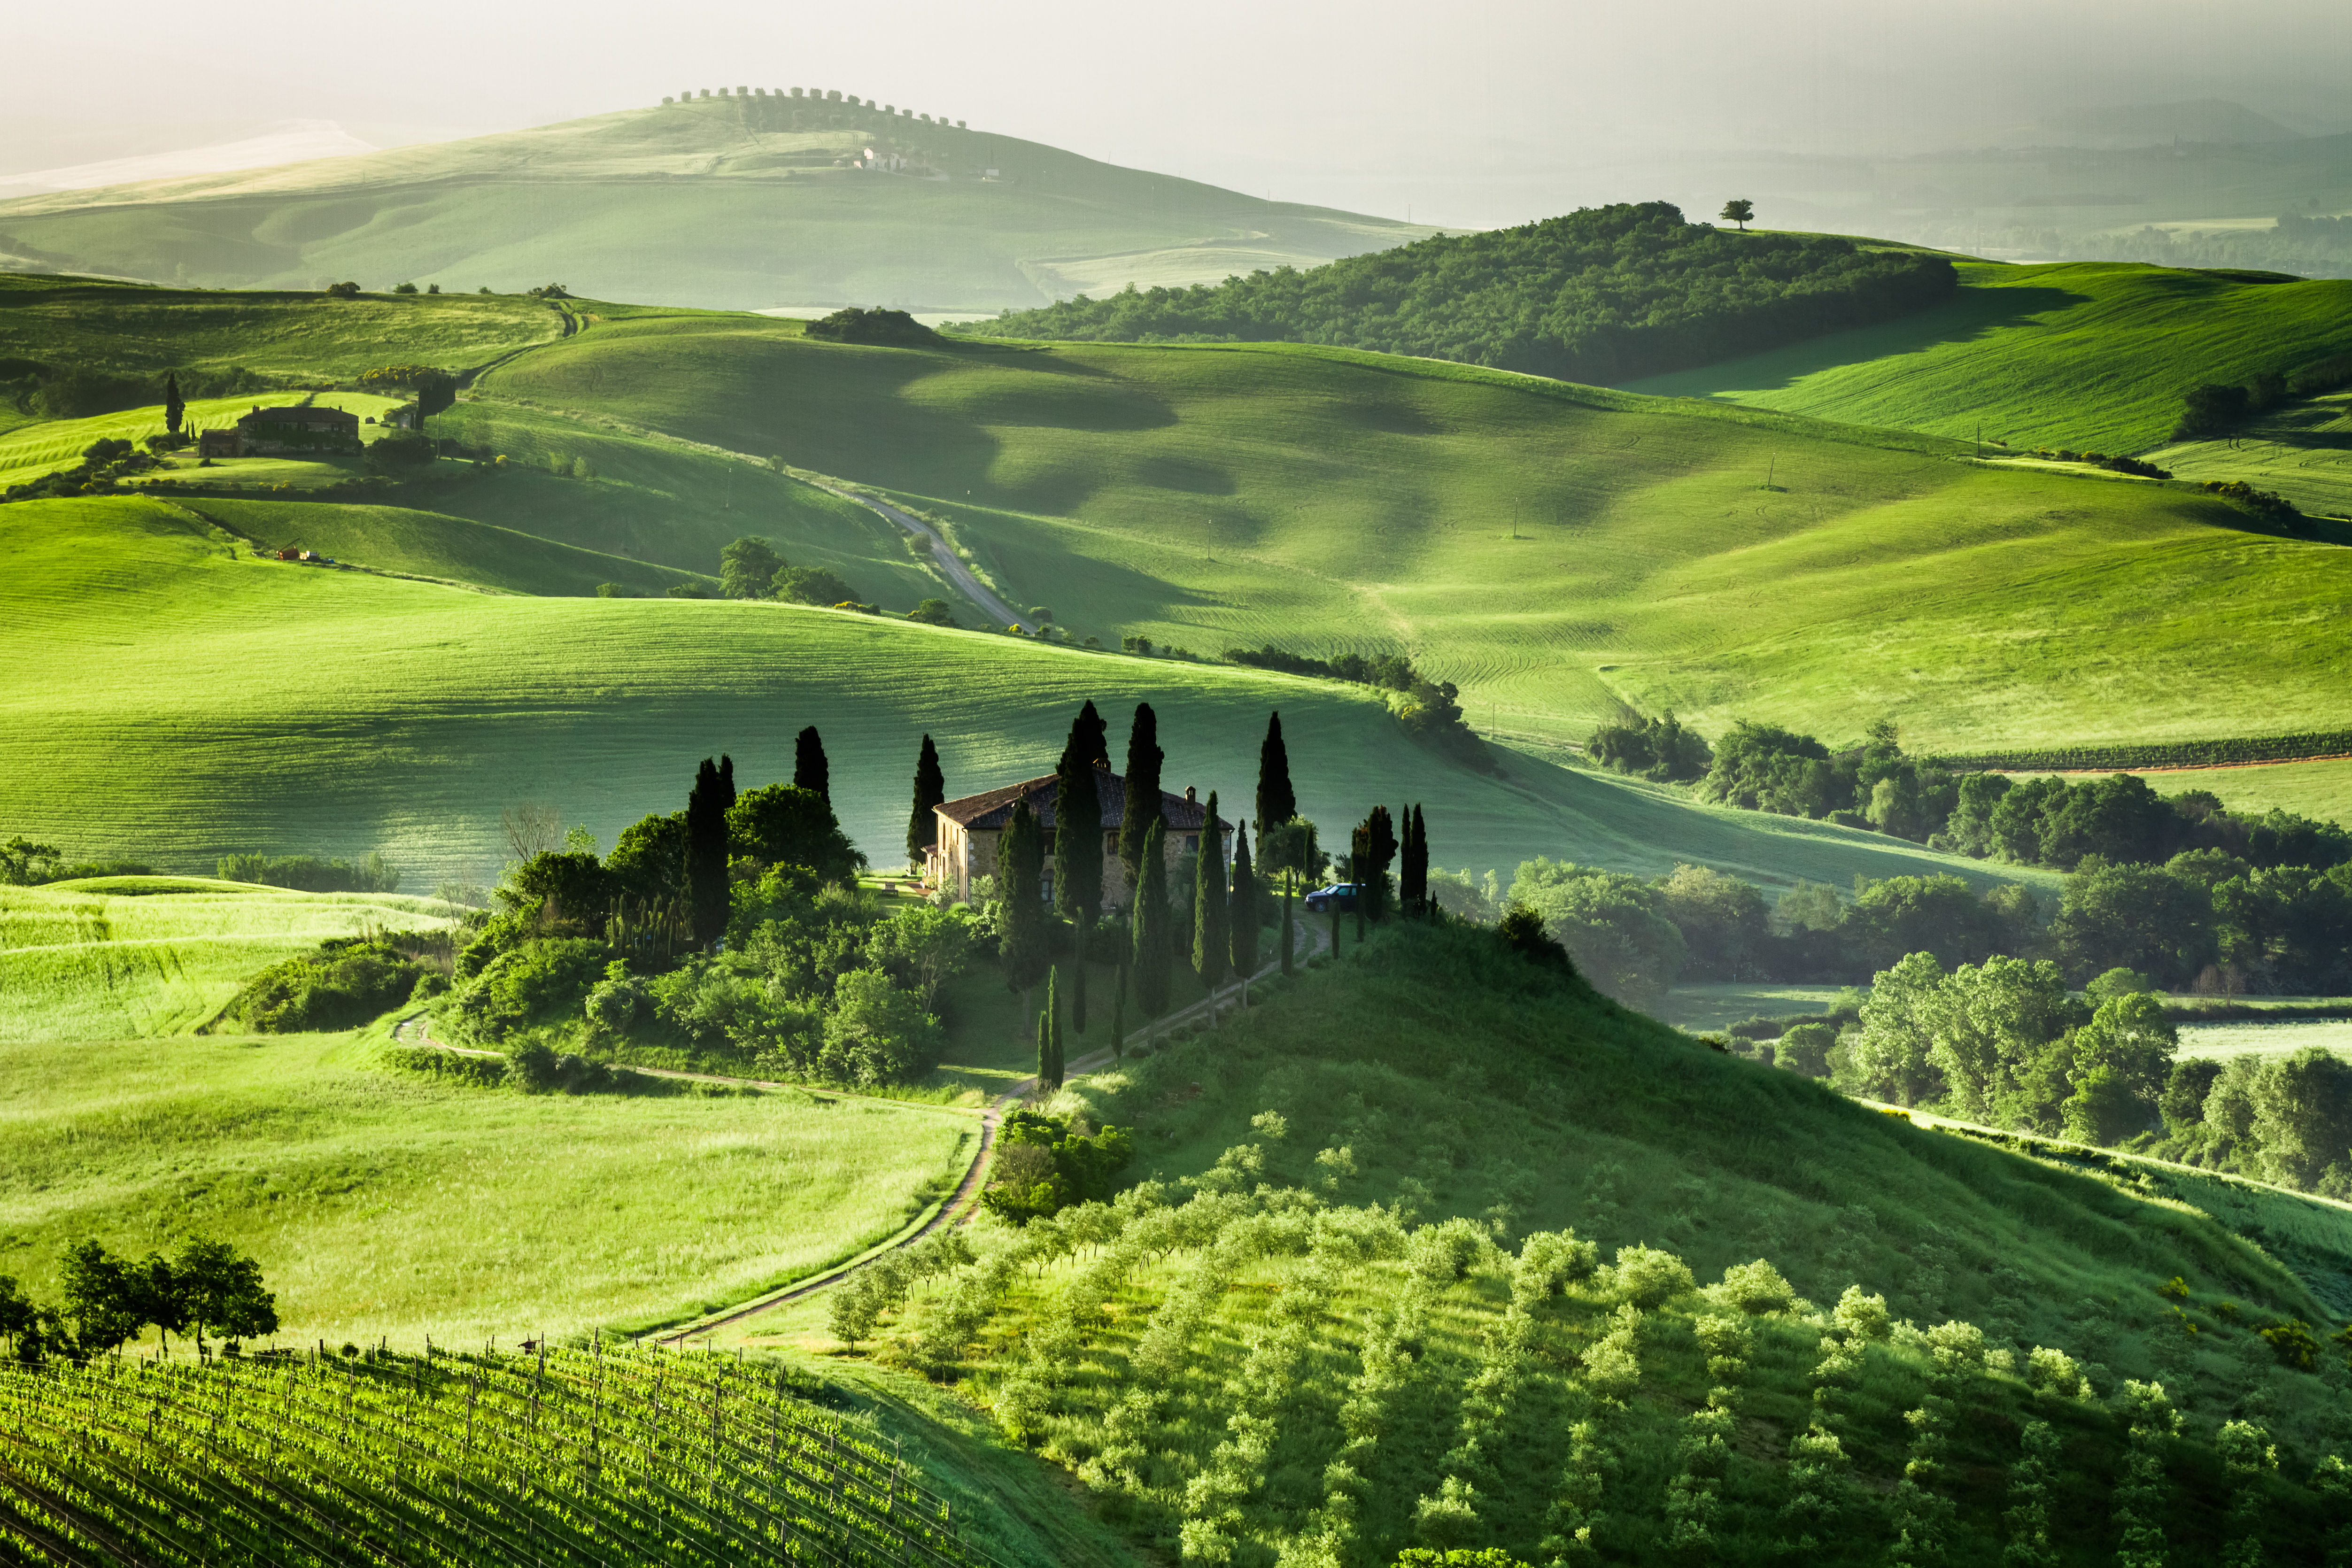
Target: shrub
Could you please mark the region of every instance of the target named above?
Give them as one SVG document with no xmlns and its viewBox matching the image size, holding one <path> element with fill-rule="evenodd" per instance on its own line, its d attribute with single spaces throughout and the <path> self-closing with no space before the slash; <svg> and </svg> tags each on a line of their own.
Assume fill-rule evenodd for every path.
<svg viewBox="0 0 2352 1568">
<path fill-rule="evenodd" d="M 1727 1267 L 1721 1282 L 1709 1290 L 1710 1296 L 1751 1315 L 1791 1309 L 1796 1299 L 1793 1287 L 1769 1260 L 1760 1259 L 1749 1263 Z"/>
<path fill-rule="evenodd" d="M 938 333 L 918 322 L 906 311 L 877 308 L 870 309 L 849 308 L 804 324 L 805 336 L 822 340 L 856 344 L 922 346 L 941 342 Z"/>
<path fill-rule="evenodd" d="M 1640 1244 L 1621 1248 L 1608 1281 L 1612 1291 L 1622 1300 L 1647 1310 L 1696 1290 L 1696 1281 L 1687 1264 L 1676 1255 Z"/>
<path fill-rule="evenodd" d="M 1438 1285 L 1450 1284 L 1465 1279 L 1491 1251 L 1494 1244 L 1486 1230 L 1467 1218 L 1457 1217 L 1417 1228 L 1409 1239 L 1407 1256 L 1410 1266 L 1418 1276 Z"/>
<path fill-rule="evenodd" d="M 341 939 L 323 944 L 318 954 L 289 960 L 267 968 L 248 981 L 224 1010 L 223 1016 L 256 1032 L 269 1033 L 340 1030 L 358 1026 L 410 998 L 425 972 L 404 955 L 385 946 Z"/>
<path fill-rule="evenodd" d="M 527 941 L 494 958 L 457 997 L 453 1025 L 460 1036 L 494 1043 L 526 1027 L 580 1017 L 587 996 L 604 976 L 610 954 L 603 943 L 585 939 L 541 939 Z"/>
</svg>

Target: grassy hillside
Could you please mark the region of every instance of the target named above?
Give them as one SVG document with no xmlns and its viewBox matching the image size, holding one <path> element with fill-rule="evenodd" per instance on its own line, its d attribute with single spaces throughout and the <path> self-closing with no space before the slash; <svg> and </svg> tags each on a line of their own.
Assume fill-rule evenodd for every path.
<svg viewBox="0 0 2352 1568">
<path fill-rule="evenodd" d="M 60 1249 L 81 1236 L 140 1254 L 191 1233 L 226 1239 L 261 1261 L 289 1339 L 513 1340 L 689 1315 L 817 1270 L 890 1236 L 960 1178 L 974 1150 L 978 1126 L 968 1115 L 867 1103 L 818 1102 L 793 1091 L 750 1096 L 530 1096 L 449 1085 L 368 1065 L 370 1049 L 343 1035 L 9 1044 L 0 1082 L 0 1189 L 11 1218 L 10 1271 L 46 1298 Z"/>
<path fill-rule="evenodd" d="M 871 1333 L 871 1354 L 950 1377 L 1046 1457 L 1075 1471 L 1105 1515 L 1158 1552 L 1311 1559 L 1321 1533 L 1342 1563 L 1386 1563 L 1402 1545 L 1494 1547 L 1541 1563 L 1543 1538 L 1589 1524 L 1601 1560 L 1665 1561 L 1677 1519 L 1703 1525 L 1696 1561 L 1766 1562 L 1806 1528 L 1792 1440 L 1817 1421 L 1843 1456 L 1808 1562 L 1880 1563 L 1906 1518 L 1961 1563 L 2000 1562 L 2023 1422 L 2050 1421 L 2062 1437 L 2048 1519 L 2058 1562 L 2108 1561 L 2124 1379 L 2160 1380 L 2188 1422 L 2158 1514 L 2182 1556 L 2216 1546 L 2226 1497 L 2210 1448 L 2223 1418 L 2258 1420 L 2280 1449 L 2279 1484 L 2260 1493 L 2273 1562 L 2315 1552 L 2320 1506 L 2299 1484 L 2321 1454 L 2342 1446 L 2340 1364 L 2290 1371 L 2254 1331 L 2287 1316 L 2331 1325 L 2352 1302 L 2352 1210 L 2221 1178 L 2056 1150 L 2033 1159 L 1853 1105 L 1811 1082 L 1738 1061 L 1545 977 L 1482 933 L 1401 931 L 1210 1038 L 1077 1084 L 1058 1106 L 1130 1127 L 1165 1217 L 1131 1197 L 1095 1222 L 982 1233 L 983 1262 L 924 1288 Z M 1627 1267 L 1549 1282 L 1485 1245 L 1567 1228 Z M 1761 1257 L 1793 1284 L 1796 1301 L 1692 1291 Z M 823 1313 L 806 1309 L 741 1325 L 750 1343 L 828 1343 Z M 2091 1389 L 2035 1394 L 2027 1376 L 2037 1346 L 2070 1354 Z M 1950 1446 L 1913 1474 L 1952 1518 L 1898 1491 L 1923 1420 Z M 1710 1461 L 1699 1411 L 1712 1385 L 1734 1410 Z M 1582 1420 L 1599 1484 L 1580 1497 L 1571 1439 Z M 1634 1263 L 1642 1244 L 1680 1256 L 1689 1274 L 1655 1261 Z M 2157 1289 L 2178 1274 L 2189 1293 L 2176 1302 Z"/>
<path fill-rule="evenodd" d="M 2253 284 L 2217 275 L 2119 263 L 2011 265 L 1963 262 L 1958 297 L 1897 322 L 1833 334 L 1762 354 L 1629 383 L 1629 389 L 1664 396 L 1706 398 L 1853 423 L 1914 429 L 1973 442 L 1979 434 L 2016 446 L 2134 453 L 2167 441 L 2189 388 L 2209 382 L 2242 382 L 2261 370 L 2286 371 L 2352 349 L 2352 280 Z"/>
<path fill-rule="evenodd" d="M 1656 873 L 1693 858 L 1775 883 L 1956 867 L 1981 878 L 1987 869 L 1865 832 L 1691 804 L 1678 791 L 1576 772 L 1507 753 L 1502 777 L 1476 776 L 1403 739 L 1378 698 L 1361 689 L 1244 671 L 1048 647 L 1027 640 L 766 603 L 497 598 L 428 584 L 254 560 L 184 509 L 142 498 L 21 504 L 0 509 L 0 538 L 20 564 L 0 591 L 20 652 L 0 676 L 0 821 L 79 854 L 124 846 L 175 869 L 205 869 L 229 850 L 386 854 L 418 886 L 460 873 L 486 879 L 500 863 L 499 810 L 527 799 L 546 801 L 605 841 L 647 812 L 678 809 L 699 758 L 730 751 L 746 785 L 790 776 L 794 733 L 813 722 L 824 731 L 843 822 L 881 869 L 899 863 L 919 737 L 934 736 L 954 795 L 1047 772 L 1077 704 L 1093 697 L 1120 727 L 1139 699 L 1159 710 L 1170 782 L 1247 797 L 1268 708 L 1282 710 L 1303 808 L 1338 831 L 1375 802 L 1425 801 L 1439 862 L 1505 871 L 1539 852 Z M 136 765 L 139 791 L 101 797 L 58 782 Z"/>
<path fill-rule="evenodd" d="M 2292 403 L 2248 422 L 2231 436 L 2168 444 L 2148 455 L 2151 460 L 2187 479 L 2244 482 L 2282 495 L 2309 515 L 2352 517 L 2352 393 L 2334 393 Z"/>
<path fill-rule="evenodd" d="M 0 435 L 0 488 L 77 465 L 84 450 L 99 439 L 141 440 L 166 432 L 163 404 L 159 403 L 83 418 L 28 421 Z M 193 400 L 184 406 L 184 430 L 194 431 L 230 426 L 259 401 L 279 405 L 298 400 L 282 392 Z M 367 419 L 375 418 L 400 400 L 356 393 L 331 393 L 319 400 L 320 405 L 345 410 Z M 220 462 L 208 475 L 215 479 L 247 479 L 261 459 L 234 459 Z M 362 440 L 373 440 L 384 428 L 361 424 Z"/>
<path fill-rule="evenodd" d="M 1034 142 L 898 116 L 768 98 L 728 98 L 625 110 L 528 131 L 260 170 L 0 202 L 0 252 L 39 253 L 55 267 L 216 287 L 315 287 L 347 276 L 376 288 L 407 279 L 469 293 L 481 285 L 511 290 L 557 278 L 595 296 L 743 308 L 826 303 L 994 309 L 1125 285 L 1209 281 L 1265 267 L 1303 266 L 1402 243 L 1429 230 L 1330 210 L 1264 201 L 1209 185 L 1105 164 Z M 852 170 L 845 164 L 869 148 L 904 161 L 898 172 Z"/>
<path fill-rule="evenodd" d="M 446 924 L 446 907 L 431 899 L 387 894 L 314 894 L 200 879 L 159 883 L 152 879 L 106 878 L 27 888 L 0 887 L 0 1042 L 87 1040 L 184 1033 L 209 1022 L 255 971 L 314 947 L 322 938 L 357 935 L 368 929 L 432 927 Z"/>
<path fill-rule="evenodd" d="M 1990 737 L 2201 735 L 2294 713 L 2338 722 L 2345 643 L 2333 620 L 2351 557 L 2330 546 L 2248 534 L 2243 514 L 2212 498 L 2139 482 L 1972 467 L 1941 437 L 1864 432 L 1743 409 L 1649 399 L 1459 367 L 1289 346 L 948 345 L 936 349 L 863 349 L 813 341 L 777 323 L 706 319 L 621 323 L 526 357 L 485 377 L 485 392 L 605 413 L 743 452 L 787 451 L 794 463 L 902 492 L 940 515 L 1018 602 L 1045 602 L 1077 634 L 1136 634 L 1206 652 L 1270 642 L 1301 651 L 1406 649 L 1434 676 L 1457 682 L 1481 730 L 1578 741 L 1623 703 L 1675 708 L 1715 733 L 1738 716 L 1770 717 L 1845 739 L 1884 712 L 1923 748 Z M 2221 700 L 2182 706 L 2183 680 Z"/>
</svg>

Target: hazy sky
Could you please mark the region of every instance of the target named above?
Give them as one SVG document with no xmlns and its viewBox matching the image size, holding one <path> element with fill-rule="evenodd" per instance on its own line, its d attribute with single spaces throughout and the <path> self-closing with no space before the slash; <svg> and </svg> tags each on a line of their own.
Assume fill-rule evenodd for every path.
<svg viewBox="0 0 2352 1568">
<path fill-rule="evenodd" d="M 253 16 L 148 0 L 114 0 L 97 40 L 87 16 L 69 7 L 23 7 L 7 26 L 14 58 L 74 61 L 69 70 L 15 73 L 0 118 L 0 173 L 217 138 L 262 120 L 326 117 L 378 143 L 509 129 L 648 102 L 682 89 L 739 85 L 834 87 L 1100 157 L 1289 198 L 1396 213 L 1417 199 L 1423 221 L 1494 222 L 1533 214 L 1499 211 L 1556 176 L 1662 146 L 1883 153 L 1963 144 L 2071 107 L 2230 98 L 2306 132 L 2352 130 L 2352 6 L 2336 0 L 1975 0 L 1966 7 L 1892 0 L 1454 0 L 1450 5 L 1203 0 L 1181 6 L 1107 5 L 1063 0 L 900 0 L 888 5 L 749 4 L 749 0 L 669 0 L 664 4 L 317 5 Z"/>
</svg>

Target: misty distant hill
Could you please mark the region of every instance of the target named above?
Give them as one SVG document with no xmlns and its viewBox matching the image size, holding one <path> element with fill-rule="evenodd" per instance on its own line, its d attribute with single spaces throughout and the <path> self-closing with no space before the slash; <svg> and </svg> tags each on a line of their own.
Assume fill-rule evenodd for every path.
<svg viewBox="0 0 2352 1568">
<path fill-rule="evenodd" d="M 0 256 L 45 267 L 220 287 L 314 287 L 346 277 L 380 289 L 403 281 L 467 292 L 561 281 L 583 293 L 675 304 L 740 308 L 849 303 L 948 309 L 1020 308 L 1128 284 L 1187 284 L 1391 247 L 1430 231 L 1374 217 L 1259 199 L 1195 182 L 1107 164 L 1051 147 L 860 104 L 772 94 L 706 98 L 496 135 L 243 171 L 33 194 L 0 204 Z"/>
</svg>

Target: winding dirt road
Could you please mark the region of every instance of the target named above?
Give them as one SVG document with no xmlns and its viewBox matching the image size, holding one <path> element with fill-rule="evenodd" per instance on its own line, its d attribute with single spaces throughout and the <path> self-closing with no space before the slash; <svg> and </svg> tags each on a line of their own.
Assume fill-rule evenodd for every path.
<svg viewBox="0 0 2352 1568">
<path fill-rule="evenodd" d="M 907 531 L 929 542 L 934 559 L 943 573 L 1000 625 L 1018 625 L 1025 632 L 1034 631 L 1024 615 L 985 587 L 935 528 L 901 509 L 838 484 L 804 476 L 801 481 L 867 508 Z"/>
</svg>

